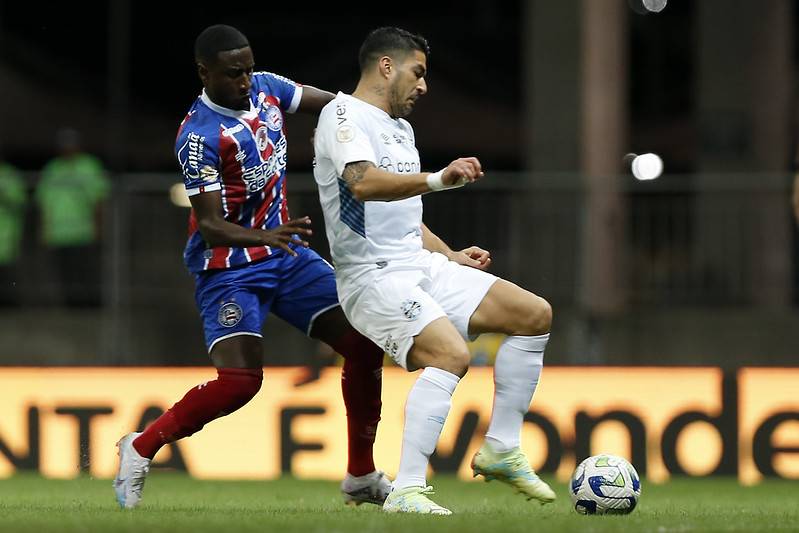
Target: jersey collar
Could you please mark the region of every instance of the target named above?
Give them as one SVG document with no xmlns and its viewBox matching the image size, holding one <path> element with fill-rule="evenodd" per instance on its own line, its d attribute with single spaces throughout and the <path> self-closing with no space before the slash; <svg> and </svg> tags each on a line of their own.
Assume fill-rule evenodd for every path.
<svg viewBox="0 0 799 533">
<path fill-rule="evenodd" d="M 212 110 L 223 115 L 238 119 L 252 119 L 257 115 L 257 111 L 251 100 L 249 101 L 250 105 L 250 110 L 234 110 L 214 104 L 207 95 L 204 88 L 201 95 L 201 101 Z"/>
<path fill-rule="evenodd" d="M 339 91 L 337 94 L 357 103 L 359 105 L 368 109 L 377 114 L 383 118 L 395 121 L 399 119 L 391 117 L 387 112 L 380 108 L 366 101 L 346 93 Z"/>
</svg>

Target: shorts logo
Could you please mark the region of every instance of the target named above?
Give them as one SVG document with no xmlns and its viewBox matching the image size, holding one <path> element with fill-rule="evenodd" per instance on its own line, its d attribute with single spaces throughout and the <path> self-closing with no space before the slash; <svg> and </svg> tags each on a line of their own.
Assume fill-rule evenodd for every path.
<svg viewBox="0 0 799 533">
<path fill-rule="evenodd" d="M 398 353 L 398 345 L 397 341 L 393 339 L 391 335 L 389 335 L 384 344 L 384 351 L 392 357 L 396 357 Z M 382 367 L 381 370 L 381 376 L 382 374 Z"/>
<path fill-rule="evenodd" d="M 272 105 L 268 105 L 265 110 L 266 118 L 265 122 L 268 128 L 273 131 L 280 131 L 283 125 L 283 119 L 282 114 L 280 110 L 277 106 Z"/>
<path fill-rule="evenodd" d="M 239 323 L 243 314 L 241 307 L 234 302 L 229 302 L 221 305 L 218 315 L 218 321 L 221 326 L 230 328 L 233 327 Z"/>
<path fill-rule="evenodd" d="M 415 301 L 411 300 L 405 300 L 402 304 L 401 310 L 404 315 L 408 320 L 415 320 L 421 312 L 421 304 Z"/>
</svg>

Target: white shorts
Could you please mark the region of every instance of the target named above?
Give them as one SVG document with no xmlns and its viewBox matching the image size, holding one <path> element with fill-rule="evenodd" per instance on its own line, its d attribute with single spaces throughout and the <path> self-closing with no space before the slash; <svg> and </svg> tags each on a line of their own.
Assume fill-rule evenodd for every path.
<svg viewBox="0 0 799 533">
<path fill-rule="evenodd" d="M 389 261 L 386 267 L 337 271 L 337 286 L 342 309 L 353 327 L 385 350 L 396 363 L 407 369 L 407 355 L 417 335 L 431 322 L 446 315 L 464 339 L 469 340 L 468 329 L 469 320 L 493 284 L 499 278 L 491 274 L 450 261 L 442 254 L 423 251 L 411 261 Z"/>
</svg>

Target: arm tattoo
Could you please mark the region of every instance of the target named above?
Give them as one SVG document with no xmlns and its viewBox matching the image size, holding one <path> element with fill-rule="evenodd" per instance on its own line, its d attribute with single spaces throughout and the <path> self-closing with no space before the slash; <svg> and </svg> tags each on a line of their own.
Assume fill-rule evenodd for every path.
<svg viewBox="0 0 799 533">
<path fill-rule="evenodd" d="M 349 163 L 345 166 L 342 177 L 347 184 L 351 186 L 357 183 L 363 179 L 364 174 L 368 168 L 373 168 L 375 167 L 374 163 L 367 161 L 360 161 Z"/>
</svg>

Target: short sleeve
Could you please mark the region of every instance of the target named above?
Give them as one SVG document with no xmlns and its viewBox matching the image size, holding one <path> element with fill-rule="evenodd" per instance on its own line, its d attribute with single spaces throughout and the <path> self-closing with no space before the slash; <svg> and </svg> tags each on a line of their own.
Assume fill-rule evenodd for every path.
<svg viewBox="0 0 799 533">
<path fill-rule="evenodd" d="M 258 72 L 253 75 L 258 84 L 264 84 L 268 85 L 271 94 L 279 99 L 281 110 L 290 113 L 294 113 L 299 106 L 302 96 L 303 89 L 301 85 L 287 78 L 277 74 L 266 72 Z"/>
<path fill-rule="evenodd" d="M 370 140 L 364 129 L 350 117 L 340 124 L 337 123 L 337 119 L 330 112 L 319 123 L 319 128 L 321 132 L 324 149 L 334 166 L 336 173 L 341 176 L 345 167 L 349 163 L 360 161 L 368 161 L 377 165 L 376 156 Z M 318 136 L 320 131 L 316 131 Z"/>
<path fill-rule="evenodd" d="M 186 131 L 181 134 L 177 142 L 176 154 L 182 173 L 188 197 L 204 192 L 209 192 L 221 189 L 221 185 L 219 169 L 219 159 L 217 151 L 212 147 L 206 136 L 194 131 Z"/>
</svg>

